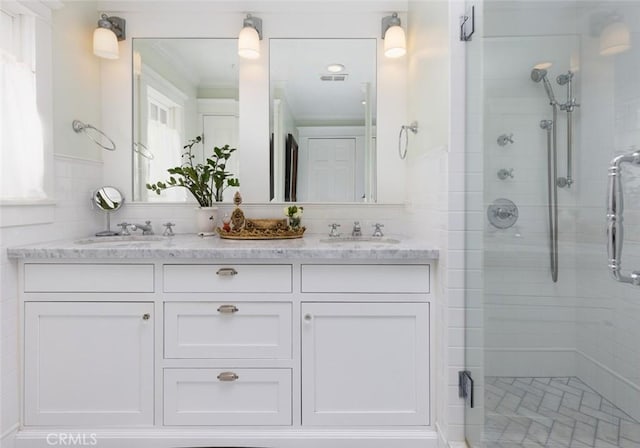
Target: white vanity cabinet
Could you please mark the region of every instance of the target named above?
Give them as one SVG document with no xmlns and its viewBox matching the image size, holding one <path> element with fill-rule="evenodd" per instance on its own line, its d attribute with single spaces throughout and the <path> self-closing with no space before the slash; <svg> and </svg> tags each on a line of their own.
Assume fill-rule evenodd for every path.
<svg viewBox="0 0 640 448">
<path fill-rule="evenodd" d="M 46 433 L 59 430 L 90 431 L 106 447 L 266 446 L 293 448 L 365 447 L 437 448 L 432 399 L 432 303 L 430 262 L 398 257 L 373 261 L 364 259 L 267 256 L 263 258 L 181 257 L 134 258 L 129 252 L 124 260 L 94 258 L 20 261 L 22 328 L 22 428 L 18 434 L 16 448 L 47 447 Z"/>
<path fill-rule="evenodd" d="M 430 266 L 426 264 L 333 264 L 301 264 L 302 378 L 302 424 L 313 426 L 425 426 L 430 424 L 430 360 L 430 331 L 428 295 L 430 291 Z"/>
<path fill-rule="evenodd" d="M 163 264 L 164 318 L 164 358 L 167 362 L 163 371 L 163 424 L 167 426 L 292 426 L 292 291 L 292 264 L 250 264 L 246 263 L 212 264 L 198 264 Z"/>
<path fill-rule="evenodd" d="M 26 302 L 24 309 L 24 403 L 26 425 L 59 426 L 149 426 L 153 424 L 154 382 L 154 344 L 153 303 L 57 302 Z"/>
<path fill-rule="evenodd" d="M 302 425 L 337 426 L 366 426 L 429 425 L 429 338 L 428 303 L 303 303 L 302 308 L 303 318 L 302 343 Z"/>
</svg>

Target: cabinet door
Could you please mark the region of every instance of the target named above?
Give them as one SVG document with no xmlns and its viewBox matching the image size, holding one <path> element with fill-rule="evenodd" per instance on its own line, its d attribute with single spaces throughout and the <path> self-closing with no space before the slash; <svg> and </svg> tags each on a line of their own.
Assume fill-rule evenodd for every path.
<svg viewBox="0 0 640 448">
<path fill-rule="evenodd" d="M 25 306 L 25 419 L 26 425 L 111 426 L 136 426 L 153 424 L 154 366 L 153 361 L 153 303 L 57 303 L 27 302 Z"/>
<path fill-rule="evenodd" d="M 302 416 L 304 425 L 338 425 L 342 426 L 365 425 L 429 425 L 429 312 L 427 303 L 304 303 L 302 307 Z"/>
</svg>

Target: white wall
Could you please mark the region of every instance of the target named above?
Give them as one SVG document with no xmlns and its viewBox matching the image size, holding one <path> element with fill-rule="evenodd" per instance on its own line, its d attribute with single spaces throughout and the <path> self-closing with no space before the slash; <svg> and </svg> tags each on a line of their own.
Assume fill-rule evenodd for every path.
<svg viewBox="0 0 640 448">
<path fill-rule="evenodd" d="M 100 124 L 99 99 L 99 62 L 85 55 L 89 49 L 86 36 L 91 34 L 95 21 L 95 4 L 77 4 L 73 9 L 64 8 L 53 12 L 51 26 L 53 47 L 53 81 L 56 87 L 53 91 L 54 112 L 52 125 L 55 156 L 46 173 L 53 179 L 53 198 L 55 202 L 53 215 L 32 225 L 10 225 L 0 228 L 0 328 L 0 446 L 10 448 L 13 444 L 12 437 L 19 424 L 18 341 L 18 303 L 17 262 L 6 259 L 6 247 L 55 239 L 76 237 L 103 226 L 103 219 L 89 205 L 90 192 L 102 183 L 102 165 L 99 161 L 100 154 L 84 136 L 75 134 L 71 128 L 71 121 L 76 118 L 92 123 Z M 33 215 L 34 206 L 22 205 L 18 214 L 29 216 Z M 0 213 L 12 213 L 17 207 L 0 206 Z"/>
<path fill-rule="evenodd" d="M 408 121 L 418 120 L 420 130 L 416 135 L 410 134 L 407 155 L 407 202 L 411 232 L 431 242 L 441 250 L 437 268 L 437 298 L 434 309 L 435 352 L 433 358 L 435 379 L 436 421 L 441 445 L 464 441 L 464 407 L 457 394 L 457 372 L 464 368 L 465 286 L 477 287 L 478 277 L 465 275 L 465 241 L 470 234 L 465 231 L 465 167 L 464 120 L 465 96 L 464 45 L 457 40 L 457 31 L 449 25 L 457 22 L 464 6 L 462 2 L 435 1 L 425 2 L 416 1 L 409 4 L 408 23 L 409 75 L 407 94 L 409 103 Z"/>
<path fill-rule="evenodd" d="M 89 1 L 80 1 L 64 7 L 54 13 L 52 42 L 53 48 L 53 106 L 54 110 L 53 131 L 55 153 L 80 158 L 101 161 L 103 151 L 84 135 L 78 135 L 71 129 L 71 124 L 74 119 L 100 127 L 101 115 L 95 99 L 100 96 L 100 62 L 93 54 L 91 37 L 97 23 L 95 4 Z"/>
</svg>

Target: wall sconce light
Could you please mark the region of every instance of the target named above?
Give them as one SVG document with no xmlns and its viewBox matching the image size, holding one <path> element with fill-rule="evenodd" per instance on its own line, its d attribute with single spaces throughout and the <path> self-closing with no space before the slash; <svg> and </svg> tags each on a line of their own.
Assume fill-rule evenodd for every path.
<svg viewBox="0 0 640 448">
<path fill-rule="evenodd" d="M 243 27 L 238 36 L 238 52 L 239 56 L 248 59 L 256 59 L 260 57 L 260 40 L 262 40 L 262 20 L 249 14 L 248 13 L 243 22 Z"/>
<path fill-rule="evenodd" d="M 630 41 L 630 33 L 628 27 L 618 15 L 611 15 L 605 23 L 600 34 L 600 39 L 599 46 L 601 55 L 606 56 L 618 54 L 623 52 L 629 50 L 631 46 Z"/>
<path fill-rule="evenodd" d="M 102 14 L 93 36 L 93 50 L 95 55 L 107 59 L 118 59 L 119 55 L 118 41 L 125 40 L 125 29 L 126 23 L 125 19 L 113 16 L 110 17 L 105 14 Z"/>
<path fill-rule="evenodd" d="M 391 16 L 384 17 L 382 20 L 382 39 L 384 39 L 384 56 L 391 58 L 395 58 L 400 57 L 406 54 L 406 40 L 404 31 L 397 13 L 394 12 Z"/>
</svg>

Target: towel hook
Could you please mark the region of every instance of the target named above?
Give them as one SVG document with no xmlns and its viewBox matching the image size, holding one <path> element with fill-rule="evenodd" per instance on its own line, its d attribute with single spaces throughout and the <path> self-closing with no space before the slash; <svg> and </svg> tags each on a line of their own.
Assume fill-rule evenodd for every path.
<svg viewBox="0 0 640 448">
<path fill-rule="evenodd" d="M 95 144 L 106 150 L 112 151 L 116 151 L 116 144 L 102 131 L 90 124 L 86 124 L 78 120 L 73 120 L 72 125 L 73 129 L 76 133 L 85 132 L 88 138 L 92 140 Z M 108 140 L 111 144 L 110 147 L 104 145 L 97 140 L 91 133 L 87 133 L 87 129 L 92 130 L 98 133 Z"/>
<path fill-rule="evenodd" d="M 408 145 L 408 131 L 410 131 L 414 134 L 417 134 L 418 130 L 418 122 L 414 120 L 411 124 L 407 125 L 402 125 L 399 135 L 398 146 L 399 154 L 400 158 L 404 160 L 406 157 Z M 403 132 L 405 136 L 405 140 L 404 151 L 402 149 L 402 138 Z"/>
</svg>

